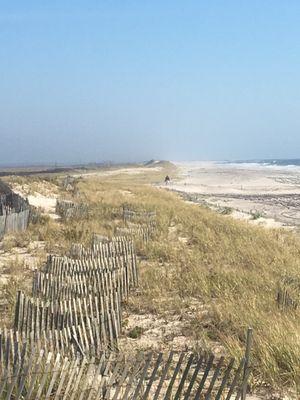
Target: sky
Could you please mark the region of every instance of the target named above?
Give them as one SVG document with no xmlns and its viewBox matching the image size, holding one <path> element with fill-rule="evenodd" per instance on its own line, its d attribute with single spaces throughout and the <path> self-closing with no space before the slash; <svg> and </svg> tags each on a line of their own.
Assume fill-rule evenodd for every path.
<svg viewBox="0 0 300 400">
<path fill-rule="evenodd" d="M 119 162 L 155 159 L 182 160 L 217 160 L 271 158 L 300 158 L 300 0 L 230 0 L 214 1 L 100 0 L 0 1 L 0 164 L 78 163 L 112 161 Z"/>
</svg>

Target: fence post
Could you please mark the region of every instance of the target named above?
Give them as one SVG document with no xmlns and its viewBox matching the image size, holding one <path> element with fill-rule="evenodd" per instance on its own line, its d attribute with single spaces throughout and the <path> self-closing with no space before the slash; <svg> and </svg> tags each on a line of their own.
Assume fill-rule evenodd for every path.
<svg viewBox="0 0 300 400">
<path fill-rule="evenodd" d="M 241 400 L 245 400 L 246 398 L 248 382 L 249 375 L 250 361 L 250 354 L 252 345 L 253 335 L 253 329 L 249 327 L 247 331 L 246 344 L 245 357 L 245 361 L 243 375 L 242 389 L 242 393 Z"/>
<path fill-rule="evenodd" d="M 15 315 L 14 326 L 14 330 L 17 331 L 19 330 L 20 318 L 20 309 L 21 297 L 22 293 L 19 289 L 17 292 L 17 296 L 15 308 Z"/>
</svg>

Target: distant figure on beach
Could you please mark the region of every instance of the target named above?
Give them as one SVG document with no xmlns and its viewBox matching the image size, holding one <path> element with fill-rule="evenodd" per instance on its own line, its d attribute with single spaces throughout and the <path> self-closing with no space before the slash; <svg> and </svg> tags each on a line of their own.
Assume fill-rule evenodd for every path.
<svg viewBox="0 0 300 400">
<path fill-rule="evenodd" d="M 170 182 L 170 177 L 167 175 L 165 178 L 165 183 L 167 186 Z"/>
</svg>

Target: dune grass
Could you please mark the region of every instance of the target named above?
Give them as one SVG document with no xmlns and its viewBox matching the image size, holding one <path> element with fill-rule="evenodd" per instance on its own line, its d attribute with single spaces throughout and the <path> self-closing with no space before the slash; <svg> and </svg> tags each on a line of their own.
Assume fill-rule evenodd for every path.
<svg viewBox="0 0 300 400">
<path fill-rule="evenodd" d="M 196 205 L 186 204 L 175 194 L 162 190 L 130 183 L 125 185 L 116 178 L 115 182 L 91 181 L 82 183 L 81 191 L 86 194 L 86 198 L 96 202 L 101 198 L 99 209 L 103 227 L 111 221 L 108 210 L 119 206 L 125 201 L 129 201 L 134 206 L 158 210 L 158 230 L 153 242 L 143 251 L 149 262 L 149 267 L 144 266 L 141 272 L 141 295 L 132 299 L 132 306 L 140 312 L 173 313 L 181 313 L 191 299 L 197 299 L 208 307 L 209 317 L 195 316 L 191 324 L 189 335 L 197 337 L 199 333 L 206 336 L 208 340 L 219 341 L 231 355 L 242 357 L 244 349 L 245 331 L 250 325 L 254 330 L 253 366 L 255 374 L 254 385 L 265 381 L 275 387 L 286 386 L 300 388 L 300 310 L 281 311 L 277 306 L 276 297 L 278 283 L 284 275 L 300 276 L 300 240 L 296 235 L 282 230 L 268 230 L 235 220 L 230 217 L 219 215 L 209 209 Z"/>
<path fill-rule="evenodd" d="M 298 309 L 283 311 L 278 308 L 276 302 L 277 285 L 280 279 L 287 275 L 300 276 L 300 240 L 295 234 L 282 230 L 268 230 L 235 220 L 227 215 L 221 215 L 199 205 L 187 204 L 176 194 L 144 184 L 162 180 L 165 171 L 151 175 L 132 176 L 90 177 L 79 181 L 76 201 L 86 201 L 90 206 L 91 214 L 89 219 L 62 223 L 50 221 L 30 228 L 29 232 L 33 238 L 47 241 L 52 249 L 66 249 L 72 241 L 87 243 L 93 232 L 111 236 L 116 224 L 121 223 L 118 211 L 123 204 L 129 203 L 134 207 L 157 210 L 157 232 L 152 242 L 145 248 L 139 250 L 146 260 L 141 270 L 139 296 L 132 296 L 129 306 L 141 313 L 178 314 L 184 313 L 190 302 L 196 299 L 206 309 L 206 313 L 196 312 L 191 321 L 187 335 L 205 338 L 208 344 L 218 342 L 224 346 L 228 355 L 241 357 L 244 351 L 246 330 L 250 325 L 254 330 L 254 342 L 252 355 L 254 374 L 252 386 L 266 382 L 276 388 L 291 387 L 300 391 L 300 313 Z"/>
</svg>

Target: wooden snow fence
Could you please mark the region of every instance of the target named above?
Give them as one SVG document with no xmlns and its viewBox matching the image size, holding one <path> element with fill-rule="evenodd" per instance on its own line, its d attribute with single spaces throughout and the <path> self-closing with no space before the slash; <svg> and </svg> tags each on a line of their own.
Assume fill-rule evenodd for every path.
<svg viewBox="0 0 300 400">
<path fill-rule="evenodd" d="M 156 220 L 156 212 L 154 211 L 140 210 L 136 210 L 126 207 L 128 206 L 123 206 L 123 218 L 124 222 L 136 222 L 145 223 L 152 222 Z"/>
<path fill-rule="evenodd" d="M 285 276 L 279 281 L 278 286 L 276 299 L 278 307 L 283 310 L 291 309 L 295 309 L 298 307 L 300 300 L 300 276 Z"/>
<path fill-rule="evenodd" d="M 85 355 L 91 354 L 96 355 L 105 348 L 116 348 L 121 330 L 121 316 L 120 299 L 117 292 L 116 292 L 108 298 L 100 296 L 90 296 L 86 298 L 76 298 L 66 301 L 54 301 L 50 302 L 26 296 L 20 291 L 17 297 L 14 322 L 14 331 L 24 338 L 30 338 L 36 341 L 41 341 L 46 345 L 48 341 L 53 342 L 57 351 L 73 352 L 72 348 L 75 346 L 75 350 L 82 349 Z"/>
<path fill-rule="evenodd" d="M 100 242 L 94 243 L 88 248 L 82 245 L 77 243 L 72 245 L 70 251 L 70 257 L 75 258 L 101 258 L 108 257 L 123 256 L 129 258 L 135 258 L 135 251 L 133 241 L 129 238 L 125 236 L 120 236 L 116 237 L 113 237 L 110 241 L 106 242 Z"/>
<path fill-rule="evenodd" d="M 36 271 L 33 282 L 33 294 L 36 296 L 43 296 L 48 299 L 53 299 L 58 298 L 63 299 L 67 299 L 73 296 L 85 297 L 91 294 L 100 294 L 107 295 L 115 291 L 120 292 L 121 299 L 127 298 L 130 289 L 138 285 L 138 274 L 137 265 L 135 259 L 127 259 L 121 256 L 102 259 L 82 259 L 76 260 L 64 257 L 52 256 L 51 261 L 47 263 L 43 271 Z"/>
<path fill-rule="evenodd" d="M 72 248 L 73 257 L 49 256 L 46 264 L 43 270 L 36 273 L 34 278 L 33 289 L 33 293 L 36 297 L 41 295 L 49 299 L 58 298 L 65 293 L 63 298 L 67 299 L 73 296 L 85 297 L 91 294 L 99 294 L 108 296 L 115 291 L 119 292 L 121 300 L 125 299 L 128 295 L 130 289 L 138 285 L 138 275 L 137 262 L 135 250 L 131 241 L 115 241 L 108 243 L 103 243 L 98 245 L 94 245 L 91 249 L 86 249 L 80 245 L 76 245 L 76 251 Z"/>
<path fill-rule="evenodd" d="M 28 201 L 24 199 L 20 196 L 18 194 L 14 193 L 8 188 L 8 192 L 0 195 L 0 237 L 1 237 L 8 233 L 26 230 L 29 222 L 30 214 L 30 207 Z"/>
<path fill-rule="evenodd" d="M 136 256 L 131 242 L 125 241 L 117 241 L 100 245 L 94 247 L 93 257 L 89 257 L 76 259 L 67 257 L 49 256 L 45 265 L 42 269 L 34 273 L 31 298 L 18 291 L 15 311 L 14 328 L 12 332 L 22 338 L 23 342 L 30 338 L 30 343 L 38 342 L 40 346 L 50 351 L 54 349 L 64 355 L 96 356 L 105 349 L 117 349 L 122 323 L 121 303 L 128 297 L 130 289 L 136 287 L 138 283 Z"/>
<path fill-rule="evenodd" d="M 0 216 L 0 236 L 2 236 L 7 233 L 23 231 L 27 229 L 29 220 L 30 213 L 30 209 L 29 208 L 26 210 L 24 210 L 20 212 L 14 212 L 10 213 Z"/>
<path fill-rule="evenodd" d="M 135 210 L 124 205 L 122 211 L 123 209 L 123 220 L 125 224 L 125 227 L 116 227 L 116 235 L 122 235 L 126 236 L 131 237 L 135 240 L 139 240 L 146 243 L 150 240 L 154 233 L 156 228 L 156 211 L 139 210 Z"/>
<path fill-rule="evenodd" d="M 61 182 L 61 186 L 67 191 L 72 191 L 74 192 L 76 188 L 76 184 L 78 183 L 79 179 L 79 178 L 73 176 L 67 175 L 69 176 L 64 177 Z"/>
<path fill-rule="evenodd" d="M 12 329 L 0 330 L 0 343 L 1 351 L 3 355 L 3 359 L 9 360 L 10 364 L 14 360 L 17 349 L 23 344 L 27 344 L 28 348 L 28 356 L 36 348 L 43 349 L 66 356 L 70 358 L 85 358 L 98 357 L 103 351 L 116 350 L 118 344 L 117 340 L 119 335 L 116 331 L 112 320 L 110 320 L 110 326 L 105 326 L 106 321 L 101 318 L 101 323 L 103 322 L 104 326 L 99 325 L 90 318 L 88 323 L 82 323 L 75 326 L 52 330 L 44 331 L 38 334 L 38 331 L 22 332 L 15 331 Z M 15 338 L 13 341 L 11 338 Z"/>
<path fill-rule="evenodd" d="M 82 219 L 83 218 L 87 218 L 89 213 L 88 207 L 86 204 L 80 203 L 78 204 L 71 201 L 57 199 L 56 204 L 56 213 L 61 216 L 61 218 L 65 219 L 65 220 L 78 218 Z"/>
<path fill-rule="evenodd" d="M 103 244 L 101 243 L 106 243 L 110 242 L 109 238 L 106 236 L 100 234 L 94 233 L 92 239 L 92 246 L 94 245 Z"/>
<path fill-rule="evenodd" d="M 137 240 L 140 240 L 145 243 L 149 242 L 155 231 L 155 226 L 153 225 L 139 225 L 135 224 L 133 227 L 133 225 L 126 227 L 116 227 L 116 235 L 132 237 Z"/>
<path fill-rule="evenodd" d="M 97 358 L 84 359 L 63 357 L 60 353 L 56 353 L 37 348 L 28 353 L 26 347 L 26 343 L 17 348 L 13 362 L 8 359 L 1 357 L 0 380 L 0 398 L 11 399 L 45 399 L 130 400 L 146 399 L 157 400 L 182 400 L 195 399 L 233 400 L 246 399 L 246 391 L 250 368 L 249 359 L 250 341 L 248 341 L 245 357 L 240 360 L 219 358 L 204 352 L 195 353 L 185 352 L 155 353 L 139 353 L 135 358 L 129 358 L 119 353 L 103 353 Z"/>
</svg>

